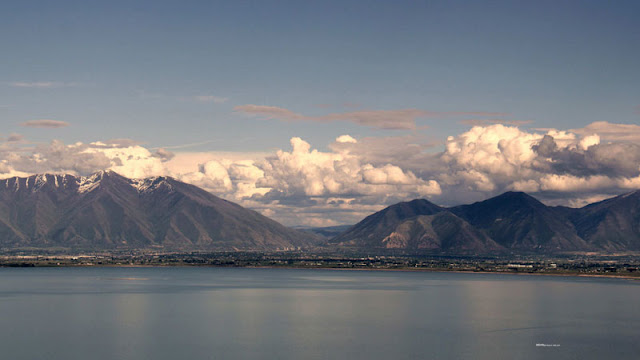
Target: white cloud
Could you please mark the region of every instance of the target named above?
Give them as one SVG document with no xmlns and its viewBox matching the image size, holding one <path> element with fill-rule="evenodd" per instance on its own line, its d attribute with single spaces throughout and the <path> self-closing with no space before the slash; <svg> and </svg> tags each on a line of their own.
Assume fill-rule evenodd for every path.
<svg viewBox="0 0 640 360">
<path fill-rule="evenodd" d="M 109 144 L 104 142 L 65 144 L 57 139 L 48 144 L 25 149 L 15 148 L 0 151 L 0 160 L 6 165 L 0 172 L 2 177 L 11 177 L 15 173 L 26 174 L 47 173 L 68 173 L 78 175 L 86 175 L 100 170 L 111 169 L 125 176 L 135 178 L 167 174 L 165 159 L 139 145 L 127 145 Z"/>
<path fill-rule="evenodd" d="M 338 143 L 357 143 L 357 140 L 349 135 L 342 135 L 335 139 L 335 141 Z"/>
<path fill-rule="evenodd" d="M 100 153 L 96 154 L 86 153 L 88 146 L 83 144 L 66 145 L 60 141 L 54 140 L 50 144 L 37 146 L 26 153 L 15 148 L 0 155 L 7 166 L 4 173 L 9 174 L 15 172 L 31 174 L 48 172 L 80 174 L 86 174 L 110 167 L 112 163 L 104 154 Z"/>
<path fill-rule="evenodd" d="M 486 192 L 494 191 L 502 183 L 508 182 L 513 179 L 521 180 L 522 173 L 526 171 L 527 164 L 534 160 L 537 156 L 531 147 L 542 139 L 542 135 L 529 133 L 516 128 L 497 124 L 485 127 L 477 126 L 456 137 L 450 136 L 447 140 L 441 159 L 449 168 L 446 176 L 448 185 L 462 185 L 468 189 Z"/>
<path fill-rule="evenodd" d="M 280 150 L 261 159 L 209 159 L 202 163 L 197 170 L 177 175 L 181 180 L 200 186 L 228 199 L 259 210 L 266 207 L 276 212 L 275 218 L 288 222 L 305 218 L 310 222 L 318 223 L 317 216 L 323 217 L 323 223 L 336 223 L 359 215 L 363 207 L 376 209 L 394 199 L 425 197 L 439 194 L 441 190 L 438 183 L 431 179 L 422 179 L 412 173 L 392 164 L 375 165 L 363 161 L 363 156 L 343 151 L 322 152 L 312 148 L 310 144 L 300 138 L 295 137 L 290 140 L 291 151 Z M 354 144 L 355 139 L 347 135 L 340 138 L 347 143 Z M 300 213 L 300 209 L 305 209 L 304 215 Z M 201 155 L 200 160 L 206 160 L 205 156 Z M 330 209 L 339 210 L 331 213 Z"/>
<path fill-rule="evenodd" d="M 582 138 L 579 143 L 579 148 L 583 150 L 588 150 L 588 148 L 594 145 L 598 145 L 600 143 L 600 139 L 599 135 L 595 134 L 591 135 L 589 135 Z"/>
<path fill-rule="evenodd" d="M 554 129 L 530 131 L 500 124 L 477 126 L 457 135 L 449 137 L 440 151 L 418 134 L 404 136 L 355 138 L 349 135 L 339 135 L 326 152 L 315 149 L 306 141 L 297 137 L 291 138 L 289 148 L 267 153 L 209 152 L 170 152 L 165 149 L 149 150 L 133 140 L 126 139 L 66 145 L 59 141 L 33 147 L 20 147 L 22 143 L 0 143 L 0 177 L 47 172 L 68 172 L 82 175 L 108 168 L 130 177 L 169 175 L 201 187 L 217 195 L 267 214 L 290 225 L 351 223 L 387 205 L 416 198 L 428 198 L 441 205 L 451 205 L 479 200 L 510 190 L 526 191 L 551 204 L 574 205 L 640 188 L 640 145 L 629 141 L 601 141 L 602 135 L 596 132 L 579 133 Z"/>
<path fill-rule="evenodd" d="M 232 190 L 233 186 L 227 170 L 220 162 L 216 161 L 210 161 L 200 166 L 199 172 L 203 174 L 205 179 L 208 183 L 206 187 L 214 189 L 220 192 L 228 192 Z"/>
<path fill-rule="evenodd" d="M 292 138 L 291 143 L 293 150 L 289 152 L 279 150 L 274 157 L 268 158 L 263 168 L 265 176 L 258 182 L 288 195 L 327 196 L 343 195 L 376 196 L 387 196 L 392 187 L 397 191 L 412 192 L 417 196 L 438 194 L 440 190 L 436 183 L 421 179 L 410 172 L 406 172 L 392 164 L 377 166 L 362 162 L 361 155 L 348 153 L 324 152 L 311 149 L 310 144 L 299 138 Z"/>
<path fill-rule="evenodd" d="M 589 191 L 598 189 L 598 188 L 611 186 L 614 181 L 608 177 L 602 176 L 579 177 L 571 175 L 565 175 L 549 174 L 544 176 L 539 180 L 542 190 L 563 192 L 574 191 Z"/>
<path fill-rule="evenodd" d="M 81 154 L 92 154 L 98 157 L 103 156 L 109 160 L 109 169 L 113 170 L 124 176 L 131 178 L 142 178 L 152 176 L 157 176 L 166 174 L 166 168 L 163 163 L 162 158 L 157 156 L 148 149 L 138 145 L 130 146 L 121 146 L 115 145 L 106 148 L 104 143 L 95 142 L 90 144 L 83 150 Z"/>
<path fill-rule="evenodd" d="M 496 124 L 489 126 L 477 126 L 462 134 L 449 137 L 440 159 L 446 165 L 444 169 L 439 168 L 439 175 L 426 170 L 420 174 L 430 174 L 443 188 L 442 196 L 438 199 L 445 203 L 459 203 L 482 199 L 508 190 L 525 191 L 557 204 L 581 204 L 587 199 L 640 188 L 640 155 L 640 145 L 623 141 L 602 144 L 599 140 L 603 137 L 597 132 L 583 131 L 579 133 L 546 128 L 546 134 Z M 599 127 L 588 125 L 585 129 L 595 129 Z M 438 168 L 433 164 L 429 164 L 429 168 Z M 618 140 L 628 139 L 621 136 Z M 611 137 L 611 132 L 604 136 Z"/>
</svg>

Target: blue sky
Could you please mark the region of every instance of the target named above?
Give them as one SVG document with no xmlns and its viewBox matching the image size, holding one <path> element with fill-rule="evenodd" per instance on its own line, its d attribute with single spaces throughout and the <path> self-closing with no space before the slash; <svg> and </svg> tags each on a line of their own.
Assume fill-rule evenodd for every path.
<svg viewBox="0 0 640 360">
<path fill-rule="evenodd" d="M 346 133 L 354 138 L 419 137 L 426 152 L 441 152 L 448 137 L 465 133 L 473 124 L 502 122 L 532 132 L 540 128 L 579 129 L 595 122 L 636 125 L 639 121 L 640 47 L 640 2 L 632 1 L 343 1 L 29 1 L 3 2 L 0 6 L 0 46 L 2 50 L 0 73 L 0 136 L 23 135 L 22 148 L 58 140 L 66 144 L 128 138 L 148 149 L 165 148 L 175 152 L 261 152 L 290 151 L 290 138 L 299 137 L 321 151 L 328 152 L 335 138 Z M 410 118 L 416 126 L 393 130 L 337 114 L 359 112 L 360 119 L 381 110 L 392 111 L 410 109 L 426 112 Z M 20 124 L 41 118 L 65 122 L 70 125 L 56 128 L 26 127 Z M 271 108 L 263 108 L 247 112 L 247 105 Z M 283 109 L 298 115 L 284 117 Z"/>
<path fill-rule="evenodd" d="M 337 1 L 307 2 L 291 1 L 223 2 L 207 1 L 43 2 L 4 2 L 0 17 L 3 53 L 2 88 L 3 121 L 11 125 L 35 118 L 52 118 L 70 122 L 74 126 L 56 135 L 67 141 L 84 141 L 106 137 L 139 139 L 156 147 L 221 138 L 204 149 L 258 150 L 278 146 L 294 134 L 323 145 L 336 135 L 335 126 L 294 125 L 272 122 L 250 124 L 260 134 L 241 146 L 231 143 L 225 133 L 246 133 L 247 122 L 232 113 L 233 105 L 254 104 L 277 106 L 312 115 L 328 112 L 317 104 L 339 105 L 347 102 L 369 109 L 417 108 L 435 111 L 481 111 L 510 113 L 509 118 L 535 121 L 535 126 L 573 128 L 598 120 L 632 123 L 639 121 L 634 109 L 638 104 L 640 29 L 637 18 L 640 8 L 638 2 L 566 1 L 507 2 L 489 1 Z M 461 129 L 449 119 L 422 120 L 436 135 L 449 135 Z M 225 104 L 196 103 L 179 99 L 202 94 L 230 98 Z M 62 87 L 42 89 L 5 86 L 13 82 L 57 82 Z M 368 129 L 340 124 L 347 133 L 376 134 Z"/>
</svg>

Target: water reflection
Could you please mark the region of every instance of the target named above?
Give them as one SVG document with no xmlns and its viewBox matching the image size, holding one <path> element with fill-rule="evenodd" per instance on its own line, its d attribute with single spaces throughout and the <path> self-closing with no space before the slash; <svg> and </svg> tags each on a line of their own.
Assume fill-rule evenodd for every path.
<svg viewBox="0 0 640 360">
<path fill-rule="evenodd" d="M 136 359 L 212 358 L 219 359 L 292 359 L 296 358 L 349 359 L 462 359 L 617 358 L 637 354 L 640 349 L 635 337 L 640 331 L 640 310 L 635 305 L 640 295 L 639 283 L 614 280 L 404 272 L 330 271 L 263 269 L 169 268 L 93 268 L 85 269 L 0 269 L 0 313 L 4 326 L 0 327 L 0 344 L 5 358 L 92 359 L 132 358 Z M 558 347 L 540 347 L 535 344 L 558 344 Z"/>
</svg>

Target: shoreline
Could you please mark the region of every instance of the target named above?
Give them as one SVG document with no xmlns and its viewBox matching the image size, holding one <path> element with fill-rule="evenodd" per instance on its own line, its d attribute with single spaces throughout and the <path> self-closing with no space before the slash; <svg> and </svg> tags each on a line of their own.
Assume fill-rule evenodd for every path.
<svg viewBox="0 0 640 360">
<path fill-rule="evenodd" d="M 195 264 L 71 264 L 49 265 L 21 264 L 20 266 L 1 264 L 0 269 L 19 268 L 205 268 L 236 269 L 281 269 L 304 270 L 355 271 L 410 272 L 460 273 L 463 274 L 483 274 L 506 275 L 535 276 L 568 277 L 599 278 L 633 280 L 640 280 L 640 274 L 637 276 L 605 274 L 595 274 L 572 272 L 555 273 L 545 272 L 526 272 L 504 271 L 483 271 L 428 268 L 360 268 L 338 267 L 321 267 L 299 266 L 272 266 L 268 265 L 260 266 L 226 266 Z"/>
</svg>

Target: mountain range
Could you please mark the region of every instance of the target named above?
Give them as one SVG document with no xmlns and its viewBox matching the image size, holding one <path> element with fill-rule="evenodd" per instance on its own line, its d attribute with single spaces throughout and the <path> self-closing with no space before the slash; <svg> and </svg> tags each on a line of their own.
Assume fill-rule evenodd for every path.
<svg viewBox="0 0 640 360">
<path fill-rule="evenodd" d="M 219 250 L 223 251 L 297 249 L 324 246 L 330 249 L 357 249 L 369 251 L 395 249 L 404 251 L 481 254 L 511 252 L 544 252 L 592 251 L 611 252 L 640 251 L 640 190 L 578 208 L 550 207 L 523 192 L 510 192 L 479 202 L 447 208 L 419 199 L 392 205 L 367 217 L 353 226 L 341 226 L 323 229 L 294 229 L 286 227 L 256 212 L 215 196 L 204 190 L 169 177 L 155 177 L 143 179 L 129 179 L 111 171 L 102 171 L 85 177 L 80 176 L 45 174 L 0 180 L 0 248 L 134 249 L 149 248 L 177 251 L 202 250 Z"/>
<path fill-rule="evenodd" d="M 333 246 L 367 249 L 397 249 L 417 251 L 425 250 L 452 253 L 542 252 L 546 253 L 576 251 L 640 251 L 640 190 L 579 208 L 549 207 L 524 192 L 510 192 L 479 202 L 447 208 L 441 207 L 422 199 L 395 204 L 367 217 L 330 241 Z"/>
<path fill-rule="evenodd" d="M 315 235 L 286 227 L 258 213 L 217 197 L 202 189 L 176 180 L 170 177 L 156 177 L 144 179 L 129 179 L 111 171 L 102 171 L 86 177 L 46 174 L 0 180 L 0 248 L 30 247 L 53 247 L 91 249 L 134 248 L 154 248 L 185 250 L 201 249 L 214 250 L 234 250 L 255 249 L 264 250 L 287 249 L 311 246 L 320 240 Z"/>
</svg>

